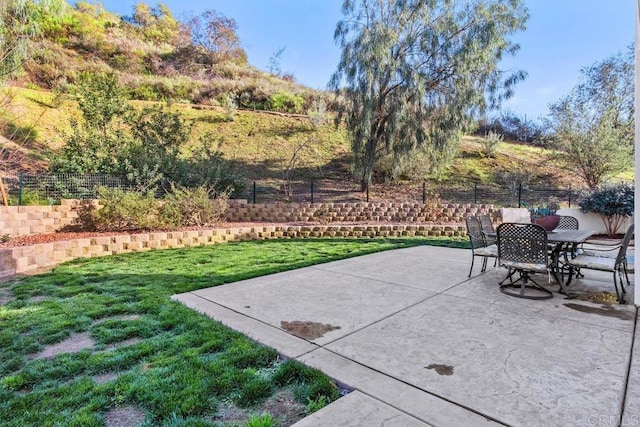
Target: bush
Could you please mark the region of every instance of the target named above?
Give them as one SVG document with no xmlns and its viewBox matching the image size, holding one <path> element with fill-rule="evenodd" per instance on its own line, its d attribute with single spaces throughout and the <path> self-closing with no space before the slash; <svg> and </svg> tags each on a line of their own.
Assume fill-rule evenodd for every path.
<svg viewBox="0 0 640 427">
<path fill-rule="evenodd" d="M 481 141 L 482 150 L 482 154 L 486 157 L 493 158 L 497 150 L 498 146 L 503 139 L 503 135 L 500 134 L 491 130 L 484 136 L 484 137 Z"/>
<path fill-rule="evenodd" d="M 98 190 L 98 197 L 100 208 L 92 210 L 89 218 L 92 228 L 99 230 L 105 230 L 118 231 L 144 229 L 151 229 L 158 226 L 156 200 L 152 192 L 129 192 L 119 188 L 114 188 L 100 187 Z"/>
<path fill-rule="evenodd" d="M 165 197 L 160 206 L 160 222 L 164 227 L 168 228 L 184 226 L 200 226 L 211 225 L 221 220 L 227 209 L 228 196 L 225 194 L 216 195 L 215 199 L 210 198 L 214 190 L 204 186 L 193 188 L 186 188 L 178 185 L 172 184 L 170 193 Z"/>
<path fill-rule="evenodd" d="M 302 96 L 282 91 L 279 91 L 274 94 L 270 96 L 269 101 L 270 106 L 272 110 L 283 112 L 294 113 L 300 113 L 302 112 L 305 100 Z"/>
<path fill-rule="evenodd" d="M 601 215 L 603 221 L 607 232 L 608 236 L 614 236 L 617 232 L 622 222 L 625 218 L 633 215 L 634 209 L 634 186 L 627 184 L 620 184 L 612 186 L 604 187 L 593 191 L 581 199 L 579 203 L 582 212 L 586 213 L 591 212 Z"/>
</svg>

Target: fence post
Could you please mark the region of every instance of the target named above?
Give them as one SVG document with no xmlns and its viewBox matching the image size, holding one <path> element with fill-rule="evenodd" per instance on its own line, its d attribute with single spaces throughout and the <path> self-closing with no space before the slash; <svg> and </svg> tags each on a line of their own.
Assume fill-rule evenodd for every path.
<svg viewBox="0 0 640 427">
<path fill-rule="evenodd" d="M 522 202 L 522 183 L 519 183 L 518 188 L 518 208 L 521 208 Z"/>
<path fill-rule="evenodd" d="M 311 180 L 311 204 L 315 203 L 314 202 L 314 182 L 315 181 Z"/>
<path fill-rule="evenodd" d="M 23 174 L 21 171 L 19 174 L 19 183 L 18 202 L 18 206 L 21 206 L 22 202 L 23 188 Z"/>
<path fill-rule="evenodd" d="M 474 199 L 474 204 L 477 204 L 477 183 L 474 183 L 474 194 L 473 201 Z"/>
<path fill-rule="evenodd" d="M 568 207 L 571 208 L 572 196 L 572 186 L 570 183 L 569 187 L 568 202 Z"/>
<path fill-rule="evenodd" d="M 366 201 L 368 204 L 369 200 L 369 184 L 367 181 L 366 186 Z"/>
<path fill-rule="evenodd" d="M 423 180 L 422 191 L 422 203 L 425 204 L 426 204 L 426 181 Z"/>
<path fill-rule="evenodd" d="M 253 184 L 253 204 L 256 204 L 256 181 L 254 181 Z"/>
</svg>

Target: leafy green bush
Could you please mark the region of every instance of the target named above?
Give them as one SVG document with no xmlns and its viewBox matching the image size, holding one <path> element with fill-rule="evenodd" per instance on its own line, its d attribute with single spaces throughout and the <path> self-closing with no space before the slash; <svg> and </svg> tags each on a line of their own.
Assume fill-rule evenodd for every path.
<svg viewBox="0 0 640 427">
<path fill-rule="evenodd" d="M 283 91 L 279 91 L 274 94 L 270 96 L 269 103 L 272 110 L 283 112 L 294 113 L 302 113 L 305 100 L 302 96 Z"/>
<path fill-rule="evenodd" d="M 582 212 L 586 213 L 591 212 L 601 215 L 603 221 L 608 235 L 613 237 L 617 232 L 622 222 L 625 218 L 633 215 L 634 209 L 634 186 L 625 183 L 597 189 L 582 197 L 579 203 Z"/>
</svg>

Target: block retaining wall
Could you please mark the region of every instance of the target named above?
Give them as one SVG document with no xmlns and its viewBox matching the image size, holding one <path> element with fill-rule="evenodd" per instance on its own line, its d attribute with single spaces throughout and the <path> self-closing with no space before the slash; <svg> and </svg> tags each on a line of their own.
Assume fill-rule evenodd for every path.
<svg viewBox="0 0 640 427">
<path fill-rule="evenodd" d="M 378 202 L 338 203 L 292 203 L 250 204 L 243 200 L 231 200 L 225 219 L 229 222 L 255 222 L 284 223 L 303 222 L 327 224 L 344 222 L 379 223 L 395 222 L 425 224 L 464 224 L 464 217 L 470 215 L 485 214 L 497 219 L 501 213 L 491 205 L 453 204 L 391 203 Z M 0 206 L 0 235 L 21 236 L 52 233 L 76 224 L 80 200 L 64 200 L 60 206 Z"/>
<path fill-rule="evenodd" d="M 464 217 L 471 215 L 485 214 L 495 219 L 499 217 L 499 210 L 492 205 L 456 204 L 391 203 L 379 202 L 335 203 L 297 203 L 249 204 L 244 201 L 232 201 L 229 206 L 226 218 L 228 222 L 269 222 L 273 223 L 292 222 L 312 222 L 321 223 L 344 222 L 404 222 L 427 223 L 464 223 Z"/>
<path fill-rule="evenodd" d="M 295 238 L 353 238 L 376 237 L 427 236 L 462 236 L 466 234 L 464 226 L 454 225 L 323 225 L 301 226 L 270 225 L 266 226 L 200 230 L 194 231 L 157 232 L 96 237 L 46 243 L 4 249 L 0 249 L 0 277 L 32 272 L 78 258 L 85 258 L 161 249 L 201 246 L 232 241 Z"/>
</svg>

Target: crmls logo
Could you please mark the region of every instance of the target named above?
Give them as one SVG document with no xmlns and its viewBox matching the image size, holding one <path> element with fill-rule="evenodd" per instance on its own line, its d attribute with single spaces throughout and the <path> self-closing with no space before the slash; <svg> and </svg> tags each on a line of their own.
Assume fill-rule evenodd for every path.
<svg viewBox="0 0 640 427">
<path fill-rule="evenodd" d="M 620 416 L 616 415 L 593 415 L 589 416 L 588 421 L 588 425 L 593 426 L 619 426 L 623 427 L 640 426 L 640 415 L 633 415 L 625 416 L 621 422 Z"/>
</svg>

